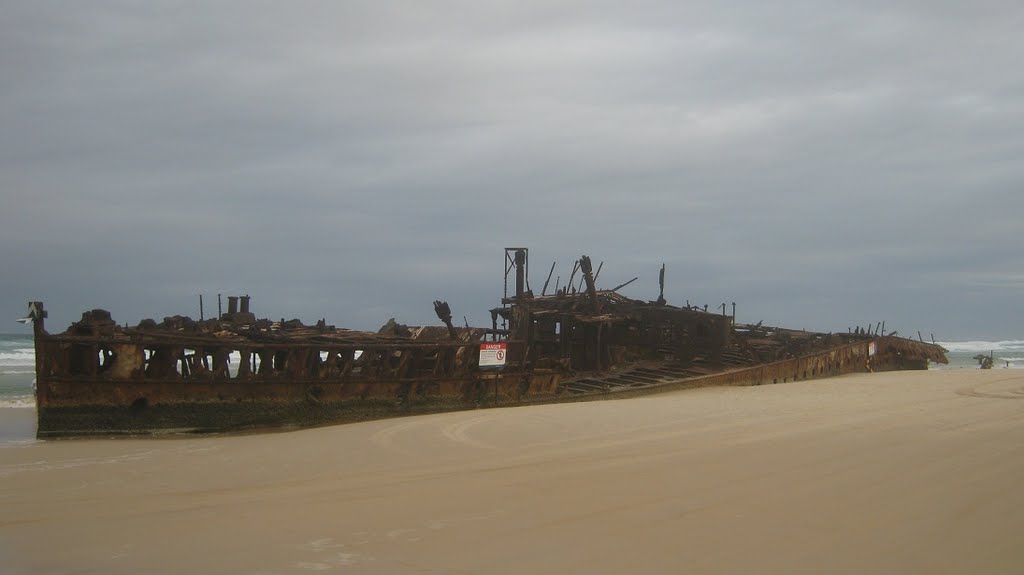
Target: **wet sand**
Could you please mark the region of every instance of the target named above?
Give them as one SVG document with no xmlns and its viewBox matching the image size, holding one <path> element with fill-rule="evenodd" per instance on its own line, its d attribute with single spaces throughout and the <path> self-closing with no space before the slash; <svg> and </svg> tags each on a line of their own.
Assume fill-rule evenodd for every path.
<svg viewBox="0 0 1024 575">
<path fill-rule="evenodd" d="M 341 573 L 1024 573 L 1024 374 L 1010 370 L 957 370 L 844 376 L 834 379 L 746 388 L 708 388 L 635 399 L 440 414 L 267 435 L 159 440 L 56 441 L 0 450 L 0 573 L 225 573 L 252 574 Z"/>
<path fill-rule="evenodd" d="M 34 406 L 30 407 L 0 407 L 0 449 L 16 445 L 21 445 L 34 442 L 36 430 L 36 414 Z"/>
</svg>

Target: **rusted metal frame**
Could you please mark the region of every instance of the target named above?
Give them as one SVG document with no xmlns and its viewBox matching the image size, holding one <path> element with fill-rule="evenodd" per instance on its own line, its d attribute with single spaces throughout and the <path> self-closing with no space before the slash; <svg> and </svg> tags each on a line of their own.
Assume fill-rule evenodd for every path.
<svg viewBox="0 0 1024 575">
<path fill-rule="evenodd" d="M 254 349 L 253 352 L 259 359 L 259 364 L 254 374 L 256 377 L 268 375 L 273 372 L 273 358 L 275 353 L 272 349 L 262 346 Z M 255 363 L 255 356 L 253 362 Z"/>
<path fill-rule="evenodd" d="M 396 378 L 395 354 L 398 353 L 392 348 L 388 348 L 376 354 L 377 370 L 378 379 L 383 379 L 392 380 Z"/>
<path fill-rule="evenodd" d="M 399 379 L 416 374 L 416 367 L 423 352 L 418 349 L 405 349 L 400 352 L 399 360 L 395 375 Z"/>
<path fill-rule="evenodd" d="M 252 349 L 243 347 L 236 350 L 239 352 L 239 365 L 234 379 L 246 379 L 252 376 L 254 372 L 253 366 L 254 362 L 254 353 Z"/>
<path fill-rule="evenodd" d="M 188 375 L 194 378 L 200 378 L 207 371 L 203 361 L 197 361 L 197 358 L 200 357 L 200 353 L 203 351 L 202 346 L 191 346 L 193 347 L 183 349 L 182 357 L 189 373 Z M 191 354 L 187 353 L 188 350 L 192 350 Z M 206 357 L 204 353 L 202 357 Z"/>
<path fill-rule="evenodd" d="M 262 381 L 256 380 L 242 380 L 232 379 L 219 381 L 223 383 L 238 383 L 251 384 L 255 386 L 266 385 L 302 386 L 311 385 L 341 385 L 357 383 L 361 385 L 383 385 L 407 383 L 421 383 L 431 384 L 448 381 L 461 382 L 475 381 L 478 377 L 474 373 L 438 377 L 417 375 L 395 378 L 360 380 L 322 379 L 312 376 L 293 379 L 289 378 Z M 149 386 L 172 385 L 218 385 L 218 381 L 209 379 L 194 379 L 165 378 L 137 381 L 132 381 L 133 389 L 143 389 Z M 52 377 L 45 382 L 49 385 L 58 383 L 73 385 L 82 384 L 105 385 L 118 383 L 114 381 L 94 380 L 84 381 L 78 378 L 60 377 Z M 501 374 L 502 378 L 509 374 Z"/>
<path fill-rule="evenodd" d="M 312 365 L 312 348 L 306 346 L 299 348 L 292 348 L 288 349 L 285 370 L 289 378 L 305 375 L 316 374 L 312 373 L 319 370 Z M 319 361 L 319 352 L 317 352 L 317 361 Z"/>
<path fill-rule="evenodd" d="M 354 350 L 343 349 L 345 350 L 333 351 L 329 351 L 329 353 L 335 354 L 338 360 L 341 360 L 341 365 L 338 371 L 338 377 L 342 379 L 348 378 L 352 374 L 355 364 Z"/>
<path fill-rule="evenodd" d="M 448 356 L 451 351 L 447 349 L 437 349 L 436 351 L 432 373 L 436 377 L 443 376 L 446 372 L 446 368 L 448 364 Z"/>
<path fill-rule="evenodd" d="M 141 333 L 134 333 L 125 331 L 111 336 L 95 335 L 51 334 L 43 336 L 44 341 L 57 341 L 65 343 L 140 343 L 150 342 L 180 344 L 187 346 L 217 344 L 235 342 L 252 341 L 243 337 L 221 338 L 223 337 L 201 336 L 189 337 L 176 334 L 155 334 L 151 332 Z"/>
<path fill-rule="evenodd" d="M 337 362 L 337 358 L 342 355 L 346 358 L 346 367 L 338 372 L 341 377 L 350 376 L 355 351 L 362 351 L 366 368 L 361 375 L 370 379 L 401 378 L 410 365 L 432 351 L 436 353 L 437 371 L 439 375 L 451 376 L 468 369 L 474 364 L 472 360 L 473 343 L 433 342 L 367 346 L 308 344 L 264 345 L 256 347 L 240 346 L 235 342 L 218 341 L 216 345 L 197 345 L 192 341 L 186 346 L 182 342 L 154 341 L 126 342 L 120 344 L 135 348 L 144 355 L 149 352 L 136 379 L 164 379 L 173 373 L 176 379 L 200 380 L 207 378 L 237 380 L 252 379 L 263 380 L 275 377 L 301 377 L 307 374 L 320 377 L 324 363 Z M 44 360 L 58 352 L 77 353 L 87 370 L 77 374 L 68 367 L 59 371 L 61 376 L 98 378 L 95 372 L 99 366 L 98 353 L 109 346 L 109 342 L 75 339 L 65 351 L 64 345 L 68 340 L 51 339 L 42 343 L 45 351 L 41 355 Z M 234 378 L 229 375 L 228 359 L 233 351 L 238 351 L 242 362 Z M 252 367 L 257 354 L 260 358 L 258 371 L 254 374 Z M 329 357 L 326 362 L 319 357 L 323 351 Z"/>
<path fill-rule="evenodd" d="M 418 355 L 415 359 L 414 372 L 421 375 L 433 375 L 436 369 L 438 358 L 439 350 L 419 350 Z"/>
<path fill-rule="evenodd" d="M 326 352 L 327 356 L 321 360 L 319 356 L 321 352 L 319 350 L 316 357 L 316 372 L 315 376 L 325 380 L 332 379 L 333 374 L 337 373 L 337 354 Z"/>
<path fill-rule="evenodd" d="M 729 371 L 700 378 L 702 382 L 713 382 L 720 379 L 722 384 L 752 382 L 756 384 L 765 383 L 770 377 L 773 383 L 783 383 L 791 380 L 808 379 L 808 367 L 819 364 L 821 360 L 825 360 L 825 370 L 838 374 L 867 371 L 866 362 L 861 362 L 868 357 L 866 343 L 854 343 L 835 348 L 821 351 L 807 355 L 742 369 Z M 825 371 L 812 368 L 811 372 L 820 375 Z"/>
<path fill-rule="evenodd" d="M 84 363 L 87 367 L 87 375 L 90 377 L 95 378 L 98 373 L 99 363 L 98 365 L 99 343 L 93 343 L 87 347 L 89 347 L 89 351 L 88 356 L 82 356 L 83 361 L 86 357 L 90 358 Z"/>
<path fill-rule="evenodd" d="M 393 348 L 421 348 L 442 347 L 449 348 L 472 347 L 479 342 L 433 340 L 429 341 L 401 341 L 362 343 L 290 342 L 268 343 L 243 340 L 208 339 L 187 341 L 175 339 L 145 339 L 137 342 L 112 340 L 103 337 L 85 336 L 48 336 L 45 341 L 61 343 L 106 345 L 112 343 L 135 344 L 148 349 L 161 345 L 176 345 L 192 349 L 199 347 L 222 347 L 235 349 L 248 348 L 267 348 L 284 349 L 317 347 L 323 349 L 339 349 L 348 348 L 365 351 Z"/>
<path fill-rule="evenodd" d="M 51 371 L 55 369 L 80 377 L 97 378 L 99 370 L 99 361 L 98 357 L 101 349 L 101 341 L 94 341 L 70 343 L 44 341 L 37 344 L 37 349 L 41 347 L 44 351 L 41 355 Z M 54 361 L 58 356 L 63 361 Z"/>
<path fill-rule="evenodd" d="M 261 360 L 259 373 L 247 373 L 241 367 L 235 377 L 214 378 L 235 381 L 273 381 L 282 377 L 291 380 L 315 379 L 335 381 L 378 381 L 382 382 L 420 377 L 419 370 L 410 370 L 429 353 L 429 349 L 420 347 L 408 349 L 394 348 L 364 352 L 358 375 L 353 373 L 353 365 L 357 362 L 350 359 L 353 354 L 346 354 L 343 367 L 337 370 L 337 362 L 343 350 L 323 350 L 316 346 L 283 350 L 275 347 L 257 350 L 267 359 Z M 469 371 L 475 365 L 466 351 L 460 357 L 450 349 L 436 348 L 434 374 L 440 378 L 450 378 Z M 174 378 L 141 375 L 142 381 L 175 380 L 200 381 L 210 378 L 213 372 L 203 367 L 202 358 L 206 350 L 198 349 L 186 359 L 181 373 L 174 369 Z M 327 360 L 320 360 L 320 351 L 327 351 Z M 326 371 L 324 367 L 334 364 L 334 368 Z M 62 376 L 73 377 L 72 373 Z M 229 354 L 224 349 L 220 353 Z"/>
<path fill-rule="evenodd" d="M 234 334 L 230 337 L 202 335 L 185 335 L 176 333 L 136 332 L 129 330 L 111 336 L 95 335 L 49 334 L 41 336 L 41 340 L 68 343 L 157 343 L 178 344 L 186 346 L 199 345 L 239 345 L 258 346 L 271 345 L 278 346 L 301 345 L 360 346 L 425 345 L 440 345 L 445 344 L 456 345 L 468 342 L 454 342 L 441 340 L 421 341 L 408 340 L 403 338 L 369 337 L 365 339 L 357 339 L 347 338 L 341 339 L 318 337 L 314 338 L 294 337 L 285 337 L 269 339 L 248 337 L 243 334 Z"/>
<path fill-rule="evenodd" d="M 172 373 L 177 374 L 175 364 L 181 348 L 174 346 L 147 346 L 143 344 L 143 348 L 148 354 L 145 365 L 142 371 L 142 378 L 159 377 L 164 377 Z"/>
<path fill-rule="evenodd" d="M 44 377 L 67 370 L 70 362 L 69 354 L 70 350 L 66 345 L 62 345 L 56 342 L 53 343 L 37 340 L 35 347 L 36 351 L 35 356 L 37 378 Z"/>
<path fill-rule="evenodd" d="M 737 345 L 749 355 L 755 363 L 760 363 L 763 361 L 760 355 L 757 350 L 750 346 L 744 338 L 740 337 L 736 337 L 732 338 L 737 342 Z"/>
</svg>

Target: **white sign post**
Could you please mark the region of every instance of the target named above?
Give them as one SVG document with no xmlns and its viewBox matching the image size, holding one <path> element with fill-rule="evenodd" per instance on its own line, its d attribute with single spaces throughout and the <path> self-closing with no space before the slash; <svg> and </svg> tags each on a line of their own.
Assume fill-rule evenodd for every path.
<svg viewBox="0 0 1024 575">
<path fill-rule="evenodd" d="M 480 343 L 479 366 L 482 368 L 499 368 L 504 366 L 506 362 L 507 343 Z"/>
</svg>

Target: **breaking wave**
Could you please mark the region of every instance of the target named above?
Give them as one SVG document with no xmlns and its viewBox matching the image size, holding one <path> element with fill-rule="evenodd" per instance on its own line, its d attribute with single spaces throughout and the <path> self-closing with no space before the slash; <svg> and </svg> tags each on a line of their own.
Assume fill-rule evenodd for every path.
<svg viewBox="0 0 1024 575">
<path fill-rule="evenodd" d="M 990 353 L 997 354 L 1009 352 L 1024 352 L 1024 340 L 1005 340 L 1003 341 L 964 341 L 936 342 L 950 352 L 977 353 Z"/>
<path fill-rule="evenodd" d="M 34 396 L 14 396 L 12 397 L 6 397 L 0 398 L 0 408 L 34 408 L 36 404 Z"/>
<path fill-rule="evenodd" d="M 0 373 L 5 373 L 9 374 L 16 373 L 32 373 L 35 363 L 35 357 L 33 348 L 17 348 L 6 351 L 0 352 Z"/>
</svg>

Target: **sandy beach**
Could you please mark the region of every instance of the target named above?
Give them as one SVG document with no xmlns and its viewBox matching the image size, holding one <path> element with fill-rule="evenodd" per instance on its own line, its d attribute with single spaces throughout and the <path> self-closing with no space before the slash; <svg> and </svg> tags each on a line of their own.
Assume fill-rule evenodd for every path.
<svg viewBox="0 0 1024 575">
<path fill-rule="evenodd" d="M 448 413 L 275 434 L 177 439 L 54 441 L 0 450 L 0 573 L 212 573 L 253 574 L 340 573 L 1024 573 L 1024 374 L 1014 370 L 958 370 L 875 374 L 747 388 L 706 388 L 635 399 Z"/>
</svg>

